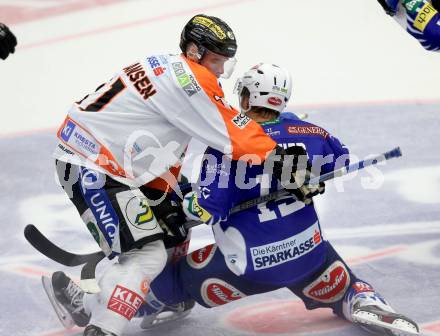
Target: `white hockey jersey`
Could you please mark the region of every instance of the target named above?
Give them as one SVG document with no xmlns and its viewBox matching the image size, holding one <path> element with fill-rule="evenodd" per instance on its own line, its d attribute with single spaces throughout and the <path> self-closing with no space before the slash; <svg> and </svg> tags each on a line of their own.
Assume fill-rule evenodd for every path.
<svg viewBox="0 0 440 336">
<path fill-rule="evenodd" d="M 147 183 L 164 174 L 181 159 L 189 140 L 193 137 L 212 147 L 230 155 L 235 159 L 247 154 L 254 154 L 263 160 L 275 146 L 275 142 L 267 136 L 260 126 L 235 110 L 227 103 L 217 79 L 207 68 L 189 60 L 183 55 L 154 55 L 127 67 L 115 74 L 111 80 L 98 87 L 96 91 L 72 105 L 65 120 L 57 132 L 59 142 L 54 154 L 56 159 L 81 165 L 104 172 L 122 183 L 137 187 Z"/>
</svg>

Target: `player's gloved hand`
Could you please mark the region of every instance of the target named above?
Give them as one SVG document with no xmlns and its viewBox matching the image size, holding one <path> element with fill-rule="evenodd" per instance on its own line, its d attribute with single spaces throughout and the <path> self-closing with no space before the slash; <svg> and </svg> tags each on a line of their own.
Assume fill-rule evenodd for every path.
<svg viewBox="0 0 440 336">
<path fill-rule="evenodd" d="M 210 213 L 199 204 L 198 192 L 192 191 L 185 195 L 182 203 L 182 207 L 185 214 L 188 220 L 199 221 L 197 222 L 202 222 L 208 225 L 213 225 L 220 221 L 226 220 L 227 215 L 223 216 L 214 215 Z"/>
<path fill-rule="evenodd" d="M 161 221 L 163 222 L 163 226 L 165 226 L 165 230 L 169 229 L 168 230 L 168 234 L 173 237 L 174 243 L 179 244 L 185 240 L 188 234 L 188 231 L 185 226 L 186 221 L 187 221 L 182 209 L 178 203 L 172 200 L 171 203 L 166 204 L 166 202 L 163 206 L 159 206 L 164 213 L 161 217 Z"/>
<path fill-rule="evenodd" d="M 383 8 L 388 15 L 393 16 L 397 13 L 398 5 L 399 4 L 399 0 L 378 0 L 379 3 Z"/>
<path fill-rule="evenodd" d="M 17 42 L 16 38 L 13 33 L 9 30 L 7 26 L 1 23 L 0 24 L 0 58 L 4 60 L 7 58 L 10 53 L 14 53 Z"/>
<path fill-rule="evenodd" d="M 187 221 L 184 213 L 179 203 L 173 199 L 172 195 L 152 188 L 141 188 L 142 192 L 151 200 L 162 200 L 159 203 L 151 207 L 154 214 L 165 233 L 164 241 L 166 248 L 173 247 L 183 242 L 186 238 L 188 234 L 188 231 L 185 226 L 186 221 Z M 157 202 L 151 202 L 152 205 Z"/>
<path fill-rule="evenodd" d="M 197 201 L 197 195 L 195 191 L 191 191 L 185 195 L 182 203 L 182 207 L 183 211 L 189 221 L 190 220 L 201 221 L 201 217 L 203 212 L 199 205 Z"/>
<path fill-rule="evenodd" d="M 274 176 L 280 181 L 282 186 L 288 191 L 297 197 L 297 199 L 303 202 L 307 205 L 312 203 L 312 198 L 317 195 L 325 192 L 325 184 L 322 182 L 316 185 L 309 184 L 311 177 L 311 168 L 308 162 L 307 154 L 304 148 L 300 146 L 292 146 L 285 150 L 281 147 L 277 146 L 275 149 L 267 159 L 268 160 L 274 160 Z"/>
<path fill-rule="evenodd" d="M 297 175 L 301 176 L 302 174 L 304 177 L 304 184 L 300 187 L 300 191 L 304 198 L 303 202 L 307 205 L 312 203 L 312 198 L 317 195 L 319 194 L 323 194 L 325 191 L 325 183 L 323 182 L 318 183 L 320 184 L 314 185 L 307 183 L 312 178 L 310 169 L 309 167 L 303 171 L 297 171 Z M 295 178 L 294 181 L 296 180 L 300 180 L 302 178 Z M 287 187 L 286 190 L 288 190 Z"/>
</svg>

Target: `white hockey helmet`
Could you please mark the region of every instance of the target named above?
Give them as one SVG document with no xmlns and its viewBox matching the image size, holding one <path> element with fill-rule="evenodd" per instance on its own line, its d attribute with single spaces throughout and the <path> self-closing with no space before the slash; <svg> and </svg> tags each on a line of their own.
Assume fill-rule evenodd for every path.
<svg viewBox="0 0 440 336">
<path fill-rule="evenodd" d="M 292 90 L 292 82 L 290 73 L 287 70 L 276 65 L 265 63 L 260 63 L 252 68 L 243 75 L 243 77 L 237 79 L 234 90 L 234 93 L 238 95 L 240 105 L 242 112 L 246 113 L 253 107 L 263 107 L 280 112 L 281 113 L 285 108 L 287 103 L 290 98 Z M 242 94 L 245 87 L 250 92 L 249 103 L 249 108 L 245 111 L 241 105 Z"/>
</svg>

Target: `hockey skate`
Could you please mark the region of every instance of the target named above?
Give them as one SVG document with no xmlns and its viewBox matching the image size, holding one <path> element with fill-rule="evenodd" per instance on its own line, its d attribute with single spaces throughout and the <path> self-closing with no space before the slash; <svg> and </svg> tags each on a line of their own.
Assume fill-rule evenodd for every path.
<svg viewBox="0 0 440 336">
<path fill-rule="evenodd" d="M 195 300 L 189 300 L 173 305 L 163 305 L 157 312 L 149 314 L 144 316 L 140 326 L 143 329 L 150 329 L 165 323 L 167 323 L 183 319 L 191 313 L 191 311 L 195 304 Z"/>
<path fill-rule="evenodd" d="M 403 315 L 392 312 L 386 311 L 377 306 L 371 305 L 356 308 L 352 315 L 353 322 L 358 323 L 366 330 L 371 333 L 379 335 L 402 336 L 408 336 L 419 335 L 419 329 L 416 323 Z"/>
<path fill-rule="evenodd" d="M 116 336 L 116 335 L 112 333 L 98 327 L 94 325 L 90 325 L 86 327 L 83 333 L 83 336 Z"/>
<path fill-rule="evenodd" d="M 43 287 L 59 319 L 65 328 L 69 329 L 76 325 L 82 327 L 87 325 L 90 319 L 90 315 L 85 312 L 82 301 L 84 294 L 81 288 L 77 285 L 68 277 L 62 271 L 53 273 L 51 280 L 47 276 L 42 276 L 42 281 Z"/>
<path fill-rule="evenodd" d="M 344 316 L 349 320 L 360 325 L 361 328 L 372 334 L 378 335 L 399 336 L 410 336 L 419 335 L 419 327 L 415 322 L 401 314 L 396 313 L 386 301 L 367 284 L 357 282 L 347 292 L 344 299 Z"/>
</svg>

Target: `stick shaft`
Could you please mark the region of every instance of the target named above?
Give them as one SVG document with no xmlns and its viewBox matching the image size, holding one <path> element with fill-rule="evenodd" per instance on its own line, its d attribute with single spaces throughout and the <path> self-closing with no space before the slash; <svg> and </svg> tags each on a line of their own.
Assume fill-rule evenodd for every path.
<svg viewBox="0 0 440 336">
<path fill-rule="evenodd" d="M 323 182 L 327 181 L 336 177 L 342 176 L 364 168 L 392 158 L 396 158 L 402 156 L 401 152 L 400 147 L 396 147 L 396 148 L 368 159 L 357 162 L 358 163 L 351 164 L 347 167 L 343 167 L 339 169 L 332 171 L 311 179 L 309 184 L 318 184 L 319 182 Z"/>
<path fill-rule="evenodd" d="M 402 156 L 400 147 L 396 147 L 391 150 L 368 159 L 357 162 L 345 167 L 332 171 L 311 179 L 310 184 L 316 184 L 330 180 L 365 168 L 383 161 Z M 291 195 L 288 191 L 282 189 L 266 195 L 246 201 L 238 205 L 231 209 L 230 214 L 233 214 L 248 209 L 261 203 L 263 203 L 286 196 Z M 189 221 L 185 227 L 190 228 L 198 225 L 202 222 L 195 221 Z"/>
</svg>

